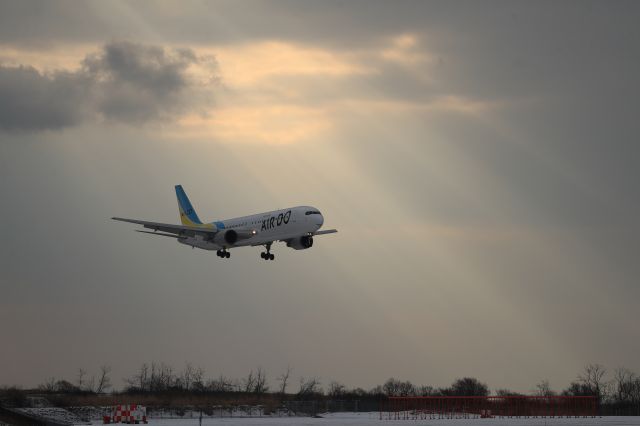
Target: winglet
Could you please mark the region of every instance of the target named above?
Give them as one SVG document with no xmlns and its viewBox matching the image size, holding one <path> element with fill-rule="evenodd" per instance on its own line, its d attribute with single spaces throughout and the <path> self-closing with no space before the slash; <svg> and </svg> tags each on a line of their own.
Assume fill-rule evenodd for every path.
<svg viewBox="0 0 640 426">
<path fill-rule="evenodd" d="M 183 225 L 193 226 L 202 224 L 190 201 L 181 185 L 176 185 L 175 189 L 178 202 L 180 218 Z"/>
</svg>

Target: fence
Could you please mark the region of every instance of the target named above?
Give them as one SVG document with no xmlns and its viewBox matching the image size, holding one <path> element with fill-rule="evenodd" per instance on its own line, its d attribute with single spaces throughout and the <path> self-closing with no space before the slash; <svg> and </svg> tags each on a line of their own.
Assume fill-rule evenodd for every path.
<svg viewBox="0 0 640 426">
<path fill-rule="evenodd" d="M 378 407 L 377 400 L 343 400 L 328 399 L 324 400 L 293 400 L 283 402 L 283 408 L 289 415 L 296 416 L 313 416 L 320 413 L 337 412 L 346 412 L 377 411 Z"/>
<path fill-rule="evenodd" d="M 596 397 L 591 396 L 459 396 L 434 396 L 430 397 L 390 397 L 380 402 L 380 420 L 412 420 L 423 419 L 505 417 L 594 417 L 598 414 L 598 406 Z"/>
</svg>

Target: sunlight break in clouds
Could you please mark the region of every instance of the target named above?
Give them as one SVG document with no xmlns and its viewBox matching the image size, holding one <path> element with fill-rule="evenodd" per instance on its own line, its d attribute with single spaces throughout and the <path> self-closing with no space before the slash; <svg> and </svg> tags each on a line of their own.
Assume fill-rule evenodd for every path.
<svg viewBox="0 0 640 426">
<path fill-rule="evenodd" d="M 368 76 L 383 75 L 387 63 L 398 64 L 421 81 L 429 81 L 430 55 L 426 53 L 417 36 L 409 34 L 400 34 L 389 39 L 380 45 L 352 52 L 327 49 L 277 41 L 246 43 L 237 47 L 220 46 L 195 48 L 199 56 L 215 57 L 219 65 L 221 88 L 216 97 L 216 108 L 205 114 L 184 116 L 179 120 L 177 129 L 166 129 L 165 135 L 172 138 L 201 139 L 215 138 L 227 142 L 285 144 L 308 140 L 327 135 L 340 119 L 352 113 L 363 114 L 389 114 L 393 115 L 447 113 L 475 115 L 483 114 L 496 107 L 496 104 L 455 95 L 435 95 L 427 99 L 407 100 L 378 99 L 376 87 L 367 88 L 363 80 Z M 307 100 L 317 98 L 323 101 L 309 105 Z M 324 91 L 328 84 L 333 90 L 331 94 Z"/>
<path fill-rule="evenodd" d="M 27 65 L 34 68 L 42 73 L 62 70 L 71 72 L 78 71 L 82 66 L 82 61 L 88 53 L 100 50 L 101 46 L 90 44 L 72 44 L 68 45 L 61 45 L 51 46 L 46 49 L 42 48 L 19 48 L 8 45 L 0 47 L 0 65 L 14 67 Z"/>
<path fill-rule="evenodd" d="M 430 56 L 426 54 L 424 50 L 420 48 L 418 37 L 410 34 L 403 34 L 392 38 L 390 46 L 383 49 L 381 53 L 382 58 L 389 61 L 398 63 L 407 66 L 414 66 L 431 60 Z"/>
<path fill-rule="evenodd" d="M 479 115 L 486 114 L 502 106 L 502 102 L 493 102 L 470 99 L 461 96 L 449 95 L 444 96 L 439 96 L 429 100 L 419 101 L 402 101 L 367 99 L 349 99 L 336 103 L 335 107 L 356 110 L 364 114 L 379 114 L 381 113 L 403 115 L 409 113 L 418 113 L 422 114 L 435 113 L 449 113 L 473 115 Z"/>
<path fill-rule="evenodd" d="M 374 71 L 361 64 L 356 62 L 347 55 L 325 49 L 278 41 L 267 41 L 237 46 L 203 47 L 194 49 L 198 53 L 211 54 L 218 58 L 221 65 L 221 74 L 223 82 L 232 88 L 255 88 L 257 84 L 274 77 L 283 77 L 296 75 L 340 77 L 368 73 Z"/>
<path fill-rule="evenodd" d="M 318 135 L 331 127 L 331 121 L 322 109 L 307 108 L 290 105 L 275 105 L 271 106 L 254 106 L 223 108 L 216 111 L 209 117 L 193 115 L 187 116 L 179 120 L 179 129 L 165 134 L 170 137 L 196 139 L 205 139 L 213 137 L 227 142 L 281 144 L 286 144 L 302 141 Z"/>
<path fill-rule="evenodd" d="M 185 116 L 178 120 L 178 128 L 167 130 L 164 135 L 173 138 L 204 139 L 215 138 L 227 142 L 285 144 L 306 140 L 318 136 L 332 127 L 331 110 L 326 107 L 312 107 L 283 102 L 284 98 L 305 98 L 311 88 L 303 86 L 292 87 L 286 83 L 291 76 L 304 76 L 311 79 L 343 78 L 375 71 L 343 54 L 323 49 L 276 41 L 268 41 L 231 47 L 202 47 L 194 49 L 199 56 L 216 57 L 220 66 L 221 84 L 226 89 L 218 98 L 218 106 L 207 114 Z"/>
<path fill-rule="evenodd" d="M 435 87 L 430 77 L 431 58 L 417 34 L 401 33 L 366 49 L 347 51 L 273 40 L 238 45 L 199 46 L 189 50 L 175 44 L 166 48 L 120 42 L 105 45 L 104 50 L 87 45 L 69 46 L 65 49 L 56 48 L 50 53 L 39 51 L 11 49 L 3 53 L 3 63 L 13 65 L 29 65 L 48 75 L 62 69 L 75 75 L 91 69 L 96 57 L 126 47 L 130 52 L 122 57 L 122 63 L 155 70 L 161 65 L 180 72 L 173 76 L 189 87 L 188 96 L 174 97 L 172 116 L 161 110 L 146 108 L 139 114 L 131 114 L 131 109 L 138 111 L 140 101 L 152 106 L 159 104 L 148 97 L 148 90 L 139 91 L 134 97 L 128 96 L 130 83 L 119 78 L 108 92 L 111 100 L 99 103 L 105 111 L 125 111 L 120 120 L 144 121 L 150 118 L 169 118 L 162 134 L 172 139 L 207 140 L 214 139 L 231 143 L 289 144 L 327 135 L 340 119 L 352 113 L 362 114 L 421 115 L 441 112 L 474 115 L 482 114 L 496 106 L 483 101 L 448 94 L 438 87 L 437 94 L 426 99 L 406 100 L 380 99 L 376 97 L 377 87 L 366 88 L 367 76 L 383 76 L 388 63 L 400 65 L 405 71 L 431 87 Z M 135 78 L 136 73 L 126 72 L 123 76 L 133 78 L 138 86 L 150 78 Z M 175 54 L 184 57 L 177 69 L 171 62 Z M 322 98 L 322 102 L 308 105 L 308 99 Z M 170 83 L 165 74 L 159 74 L 160 78 Z M 79 122 L 79 118 L 67 121 L 71 124 Z M 332 87 L 331 93 L 325 93 L 327 87 Z M 142 52 L 149 57 L 136 57 Z M 109 108 L 110 102 L 119 108 Z M 97 82 L 104 83 L 103 75 Z M 109 118 L 114 114 L 101 114 Z"/>
<path fill-rule="evenodd" d="M 169 119 L 163 129 L 163 134 L 171 139 L 208 140 L 215 139 L 225 142 L 285 144 L 308 140 L 327 134 L 345 114 L 428 114 L 439 112 L 477 115 L 488 111 L 493 105 L 460 96 L 443 94 L 420 100 L 376 99 L 377 87 L 366 88 L 366 76 L 383 76 L 388 63 L 399 65 L 416 78 L 431 85 L 429 74 L 431 59 L 417 34 L 401 33 L 366 49 L 348 51 L 274 40 L 268 40 L 238 45 L 198 46 L 190 50 L 174 44 L 166 48 L 129 44 L 125 42 L 111 43 L 105 46 L 107 54 L 116 46 L 131 47 L 132 53 L 123 63 L 156 70 L 154 51 L 166 56 L 161 60 L 170 62 L 172 55 L 189 53 L 176 76 L 190 88 L 189 95 L 178 98 L 172 117 L 147 107 L 142 115 L 132 115 L 129 110 L 141 102 L 153 105 L 158 103 L 144 101 L 149 91 L 144 90 L 133 97 L 129 96 L 129 82 L 119 80 L 108 93 L 118 107 L 105 110 L 119 111 L 124 101 L 126 106 L 122 121 L 140 116 L 139 121 L 161 116 Z M 62 69 L 75 74 L 91 68 L 92 61 L 104 51 L 88 45 L 74 45 L 64 49 L 56 48 L 50 53 L 39 51 L 11 49 L 4 52 L 2 59 L 4 64 L 33 66 L 42 73 L 52 73 Z M 136 58 L 133 51 L 148 52 L 149 58 Z M 308 99 L 322 98 L 322 102 L 308 105 Z M 326 93 L 327 84 L 336 90 Z M 135 77 L 136 85 L 146 80 Z M 111 104 L 100 101 L 105 108 Z"/>
</svg>

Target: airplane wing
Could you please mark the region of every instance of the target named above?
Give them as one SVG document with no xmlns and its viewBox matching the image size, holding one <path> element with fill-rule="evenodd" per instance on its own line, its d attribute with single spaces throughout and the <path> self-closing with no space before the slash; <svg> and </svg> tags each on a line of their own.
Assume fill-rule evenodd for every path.
<svg viewBox="0 0 640 426">
<path fill-rule="evenodd" d="M 331 229 L 327 230 L 317 231 L 313 233 L 313 236 L 320 235 L 335 233 L 339 232 L 335 229 Z"/>
<path fill-rule="evenodd" d="M 215 235 L 218 231 L 217 228 L 211 227 L 211 228 L 187 226 L 183 225 L 167 224 L 163 223 L 146 221 L 116 217 L 112 217 L 113 220 L 137 224 L 156 231 L 160 231 L 178 236 L 188 236 L 203 235 L 211 237 Z"/>
<path fill-rule="evenodd" d="M 160 232 L 156 232 L 140 230 L 135 230 L 136 232 L 148 234 L 158 236 L 162 236 L 174 238 L 179 240 L 181 239 L 185 239 L 188 237 L 183 236 L 165 233 Z"/>
</svg>

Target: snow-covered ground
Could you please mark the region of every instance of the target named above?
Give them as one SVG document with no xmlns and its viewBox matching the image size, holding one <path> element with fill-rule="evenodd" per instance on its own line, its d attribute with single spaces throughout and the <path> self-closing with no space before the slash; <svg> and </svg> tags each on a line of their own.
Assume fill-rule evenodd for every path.
<svg viewBox="0 0 640 426">
<path fill-rule="evenodd" d="M 57 422 L 71 424 L 87 424 L 70 412 L 62 408 L 52 407 L 40 407 L 36 408 L 15 408 L 13 411 L 27 415 L 33 418 L 50 419 Z"/>
<path fill-rule="evenodd" d="M 379 420 L 379 413 L 332 413 L 322 415 L 322 418 L 293 417 L 283 417 L 225 418 L 202 418 L 202 426 L 209 426 L 225 425 L 234 426 L 319 426 L 323 425 L 334 426 L 340 425 L 351 426 L 363 426 L 367 425 L 390 426 L 432 425 L 437 426 L 470 426 L 474 425 L 487 426 L 577 426 L 640 426 L 640 417 L 565 418 L 541 418 L 501 419 L 497 418 L 491 419 L 447 419 L 425 420 Z M 199 419 L 149 419 L 149 426 L 199 426 Z M 102 423 L 93 421 L 94 426 Z"/>
</svg>

